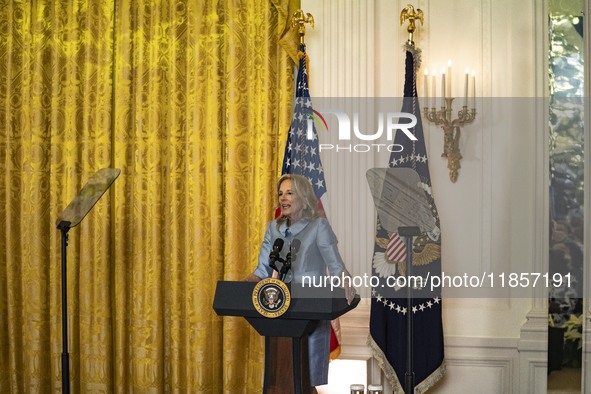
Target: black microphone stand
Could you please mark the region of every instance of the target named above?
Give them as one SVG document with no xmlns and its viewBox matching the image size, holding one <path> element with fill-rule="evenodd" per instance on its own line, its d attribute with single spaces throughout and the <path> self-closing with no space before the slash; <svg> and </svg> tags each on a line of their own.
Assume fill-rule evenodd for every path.
<svg viewBox="0 0 591 394">
<path fill-rule="evenodd" d="M 279 279 L 283 282 L 285 278 L 285 277 L 291 268 L 291 262 L 292 258 L 291 253 L 290 251 L 287 255 L 283 265 L 280 271 L 280 274 Z"/>
<path fill-rule="evenodd" d="M 290 251 L 287 253 L 285 261 L 281 269 L 280 276 L 280 280 L 283 281 L 285 277 L 291 268 L 292 260 L 295 260 L 297 257 L 297 253 L 301 245 L 301 241 L 298 239 L 294 239 L 290 246 Z"/>
<path fill-rule="evenodd" d="M 398 227 L 398 233 L 400 236 L 405 238 L 407 254 L 407 267 L 406 271 L 407 283 L 407 308 L 408 312 L 407 317 L 407 357 L 405 379 L 405 394 L 414 393 L 415 386 L 413 358 L 413 314 L 412 310 L 413 296 L 413 287 L 411 286 L 410 279 L 412 275 L 412 241 L 414 236 L 420 235 L 420 231 L 419 227 L 413 226 L 407 227 Z"/>
<path fill-rule="evenodd" d="M 67 257 L 68 231 L 79 224 L 119 175 L 122 170 L 111 168 L 104 168 L 97 171 L 87 182 L 75 197 L 61 213 L 56 222 L 57 227 L 61 233 L 61 248 L 62 256 L 61 263 L 62 307 L 62 393 L 69 394 L 70 390 L 69 358 L 68 347 L 67 289 Z"/>
<path fill-rule="evenodd" d="M 280 273 L 280 269 L 278 268 L 277 267 L 276 262 L 281 262 L 279 263 L 285 264 L 285 260 L 283 259 L 277 254 L 277 255 L 273 257 L 270 261 L 269 265 L 271 268 L 279 273 Z"/>
<path fill-rule="evenodd" d="M 66 256 L 68 237 L 68 232 L 70 229 L 70 221 L 61 221 L 57 226 L 61 233 L 61 242 L 62 262 L 61 266 L 62 288 L 62 356 L 61 360 L 62 370 L 62 393 L 69 394 L 70 390 L 69 363 L 68 340 L 68 330 L 67 307 L 67 256 Z"/>
</svg>

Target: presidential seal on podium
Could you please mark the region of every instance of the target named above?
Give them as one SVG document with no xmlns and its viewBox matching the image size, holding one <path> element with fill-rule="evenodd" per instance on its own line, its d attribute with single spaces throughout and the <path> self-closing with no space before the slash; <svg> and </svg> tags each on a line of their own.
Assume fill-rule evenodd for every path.
<svg viewBox="0 0 591 394">
<path fill-rule="evenodd" d="M 288 310 L 291 300 L 291 296 L 288 288 L 286 284 L 280 280 L 275 278 L 267 278 L 258 282 L 254 288 L 252 294 L 252 301 L 255 308 L 260 314 L 268 318 L 275 318 L 281 316 Z"/>
</svg>

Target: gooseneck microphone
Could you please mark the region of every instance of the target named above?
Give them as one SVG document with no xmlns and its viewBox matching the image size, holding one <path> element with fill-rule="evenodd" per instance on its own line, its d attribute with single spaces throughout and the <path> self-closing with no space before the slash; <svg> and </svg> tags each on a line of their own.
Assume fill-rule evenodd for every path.
<svg viewBox="0 0 591 394">
<path fill-rule="evenodd" d="M 277 238 L 274 243 L 271 251 L 269 255 L 269 266 L 275 270 L 275 271 L 279 271 L 276 265 L 277 260 L 278 261 L 283 262 L 283 259 L 280 258 L 280 251 L 281 251 L 284 244 L 284 240 L 280 238 Z"/>
<path fill-rule="evenodd" d="M 297 251 L 298 252 L 301 245 L 301 241 L 298 239 L 294 239 L 291 244 L 290 246 L 290 250 L 288 254 L 289 257 L 291 254 L 291 259 L 294 260 L 295 260 L 296 256 Z"/>
<path fill-rule="evenodd" d="M 298 239 L 294 239 L 290 246 L 290 250 L 286 256 L 285 262 L 282 267 L 280 273 L 280 280 L 283 281 L 288 272 L 291 268 L 292 259 L 294 261 L 297 257 L 297 253 L 301 245 L 301 241 Z"/>
</svg>

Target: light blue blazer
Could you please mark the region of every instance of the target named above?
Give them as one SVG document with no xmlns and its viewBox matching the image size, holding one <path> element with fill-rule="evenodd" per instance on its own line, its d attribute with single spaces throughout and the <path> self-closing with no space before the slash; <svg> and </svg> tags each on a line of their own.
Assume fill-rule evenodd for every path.
<svg viewBox="0 0 591 394">
<path fill-rule="evenodd" d="M 298 239 L 301 243 L 296 259 L 292 259 L 291 276 L 286 278 L 286 282 L 293 281 L 301 284 L 303 276 L 315 277 L 322 277 L 327 275 L 340 276 L 346 269 L 337 247 L 337 239 L 327 219 L 323 218 L 318 218 L 312 221 L 301 219 L 289 227 L 283 222 L 277 230 L 277 221 L 273 220 L 268 225 L 260 251 L 258 261 L 258 265 L 254 272 L 260 278 L 272 277 L 273 270 L 269 265 L 269 255 L 276 239 L 280 238 L 284 240 L 284 245 L 279 255 L 284 259 L 289 251 L 290 246 L 294 239 Z M 276 266 L 281 267 L 280 262 Z"/>
<path fill-rule="evenodd" d="M 301 284 L 303 276 L 315 277 L 323 277 L 329 274 L 333 276 L 340 276 L 346 269 L 343 261 L 337 249 L 337 239 L 328 221 L 324 218 L 318 218 L 312 221 L 301 219 L 288 228 L 284 221 L 278 229 L 276 219 L 269 223 L 260 250 L 257 269 L 253 273 L 261 278 L 271 277 L 274 271 L 269 265 L 269 255 L 276 239 L 280 238 L 284 240 L 284 245 L 279 255 L 284 259 L 290 250 L 290 246 L 294 239 L 300 240 L 301 244 L 297 253 L 296 260 L 292 259 L 291 274 L 284 278 L 286 282 L 293 281 Z M 310 376 L 311 387 L 328 384 L 328 367 L 330 352 L 330 321 L 320 321 L 315 329 L 308 337 Z M 277 267 L 281 269 L 281 263 L 277 263 Z"/>
</svg>

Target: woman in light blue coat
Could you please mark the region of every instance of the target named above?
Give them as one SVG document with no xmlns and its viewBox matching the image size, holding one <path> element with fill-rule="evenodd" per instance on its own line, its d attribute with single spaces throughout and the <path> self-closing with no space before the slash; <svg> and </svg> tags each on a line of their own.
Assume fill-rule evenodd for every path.
<svg viewBox="0 0 591 394">
<path fill-rule="evenodd" d="M 317 201 L 312 186 L 306 177 L 287 173 L 279 179 L 277 185 L 278 201 L 281 214 L 277 219 L 269 222 L 259 254 L 258 265 L 253 273 L 248 276 L 247 280 L 256 281 L 273 276 L 274 270 L 270 266 L 269 256 L 276 239 L 282 239 L 287 247 L 283 247 L 280 253 L 282 260 L 286 257 L 294 240 L 299 240 L 300 245 L 298 250 L 296 259 L 292 260 L 291 271 L 285 278 L 286 282 L 292 281 L 300 284 L 303 277 L 312 278 L 322 278 L 328 275 L 341 277 L 348 274 L 343 261 L 338 251 L 336 237 L 328 221 L 317 211 Z M 308 338 L 310 377 L 311 386 L 323 385 L 328 383 L 328 366 L 330 350 L 330 321 L 321 321 Z M 345 295 L 350 304 L 355 295 L 355 288 L 345 286 Z"/>
</svg>

